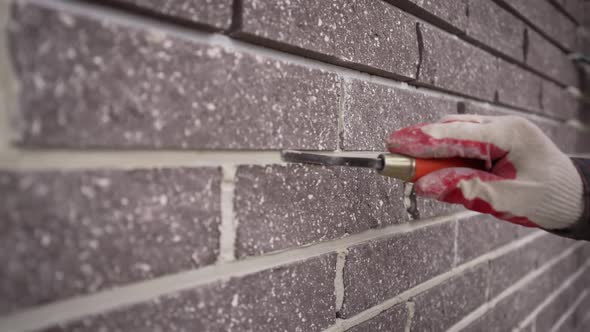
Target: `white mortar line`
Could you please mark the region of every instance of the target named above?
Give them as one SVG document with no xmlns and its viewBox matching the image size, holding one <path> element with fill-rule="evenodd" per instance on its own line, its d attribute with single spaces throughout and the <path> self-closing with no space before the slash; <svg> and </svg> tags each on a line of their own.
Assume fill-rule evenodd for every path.
<svg viewBox="0 0 590 332">
<path fill-rule="evenodd" d="M 404 331 L 407 332 L 411 332 L 411 328 L 413 321 L 413 320 L 415 313 L 415 303 L 411 301 L 407 301 L 409 302 L 406 302 L 407 315 L 407 319 Z"/>
<path fill-rule="evenodd" d="M 375 75 L 313 59 L 237 40 L 218 33 L 208 33 L 176 25 L 110 8 L 83 2 L 68 0 L 55 0 L 51 1 L 41 0 L 26 0 L 48 8 L 53 8 L 103 20 L 105 19 L 123 25 L 166 34 L 195 42 L 218 46 L 234 51 L 260 55 L 273 59 L 334 73 L 348 79 L 359 79 L 399 89 L 409 90 L 429 96 L 456 101 L 468 101 L 478 105 L 484 105 L 489 103 L 465 97 L 458 96 L 423 87 L 418 88 L 409 84 L 384 77 Z M 494 107 L 521 112 L 521 110 L 504 106 L 493 105 Z M 429 23 L 424 22 L 433 28 L 439 29 Z M 558 122 L 554 119 L 547 118 L 548 121 Z M 528 112 L 522 112 L 528 114 L 533 114 Z"/>
<path fill-rule="evenodd" d="M 230 166 L 225 166 L 222 168 L 223 174 L 223 180 L 221 184 L 221 213 L 220 236 L 220 250 L 218 260 L 219 263 L 234 261 L 235 259 L 235 248 L 236 231 L 237 227 L 234 212 L 234 206 L 233 202 L 234 196 L 236 167 Z"/>
<path fill-rule="evenodd" d="M 557 332 L 561 331 L 560 328 L 563 323 L 574 313 L 577 308 L 585 298 L 588 294 L 588 290 L 584 290 L 578 297 L 574 303 L 562 316 L 555 324 L 552 328 L 550 332 Z"/>
<path fill-rule="evenodd" d="M 525 237 L 512 242 L 493 251 L 487 253 L 459 266 L 452 268 L 448 271 L 432 278 L 405 291 L 383 302 L 357 314 L 347 319 L 337 320 L 333 326 L 322 332 L 337 332 L 344 331 L 352 327 L 370 319 L 376 316 L 382 312 L 394 306 L 409 300 L 415 296 L 440 284 L 450 279 L 455 276 L 460 275 L 466 271 L 497 257 L 501 256 L 525 245 L 547 234 L 540 231 L 531 234 Z"/>
<path fill-rule="evenodd" d="M 252 164 L 264 165 L 269 164 L 286 164 L 280 160 L 280 151 L 233 151 L 229 150 L 209 151 L 197 150 L 193 151 L 147 150 L 53 150 L 26 150 L 3 151 L 0 155 L 0 169 L 27 170 L 68 169 L 111 168 L 129 169 L 134 168 L 169 167 L 221 166 L 227 165 Z"/>
<path fill-rule="evenodd" d="M 539 313 L 543 310 L 549 305 L 568 288 L 577 280 L 586 269 L 581 269 L 583 270 L 578 271 L 567 279 L 538 306 L 523 320 L 517 326 L 517 331 L 523 328 L 533 321 L 537 317 Z"/>
<path fill-rule="evenodd" d="M 59 323 L 74 320 L 85 316 L 102 313 L 123 307 L 147 301 L 163 295 L 190 289 L 219 280 L 242 276 L 337 251 L 373 240 L 384 239 L 396 234 L 405 233 L 433 225 L 446 223 L 458 217 L 467 217 L 474 214 L 462 212 L 458 214 L 421 221 L 390 226 L 380 229 L 373 229 L 341 239 L 293 249 L 288 249 L 281 252 L 254 257 L 232 262 L 213 265 L 194 270 L 186 271 L 136 283 L 112 288 L 88 295 L 75 297 L 28 309 L 0 318 L 0 331 L 11 331 L 15 332 L 41 329 Z"/>
<path fill-rule="evenodd" d="M 345 291 L 344 286 L 344 281 L 343 277 L 344 273 L 344 269 L 348 252 L 349 251 L 345 249 L 338 252 L 336 266 L 336 273 L 334 282 L 335 286 L 335 294 L 336 298 L 335 305 L 335 312 L 337 313 L 341 310 L 344 300 L 344 295 Z"/>
<path fill-rule="evenodd" d="M 511 295 L 529 283 L 552 267 L 554 265 L 584 244 L 585 243 L 579 243 L 573 245 L 568 249 L 556 257 L 550 260 L 542 266 L 534 270 L 507 288 L 493 299 L 488 301 L 475 310 L 473 311 L 447 330 L 447 332 L 453 332 L 460 331 L 467 327 L 482 316 L 489 310 L 505 298 Z M 583 265 L 586 266 L 590 263 L 590 260 Z"/>
</svg>

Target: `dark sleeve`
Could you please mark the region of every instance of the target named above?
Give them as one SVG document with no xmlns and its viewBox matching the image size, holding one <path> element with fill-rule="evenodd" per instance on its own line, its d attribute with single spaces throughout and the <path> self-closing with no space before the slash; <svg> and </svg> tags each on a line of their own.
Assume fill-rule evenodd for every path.
<svg viewBox="0 0 590 332">
<path fill-rule="evenodd" d="M 572 160 L 578 171 L 581 177 L 584 189 L 583 197 L 584 209 L 582 216 L 572 227 L 562 230 L 550 230 L 551 233 L 562 236 L 578 240 L 583 240 L 590 241 L 590 159 L 572 158 Z"/>
</svg>

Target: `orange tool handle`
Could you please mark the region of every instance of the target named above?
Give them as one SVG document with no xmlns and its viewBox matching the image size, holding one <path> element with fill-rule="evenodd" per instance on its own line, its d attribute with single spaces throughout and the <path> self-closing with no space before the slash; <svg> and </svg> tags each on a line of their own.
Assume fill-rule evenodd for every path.
<svg viewBox="0 0 590 332">
<path fill-rule="evenodd" d="M 485 161 L 476 159 L 453 158 L 437 159 L 425 159 L 415 158 L 415 169 L 413 179 L 412 177 L 411 182 L 415 182 L 422 177 L 432 172 L 447 168 L 456 168 L 456 167 L 477 169 L 485 171 L 486 170 Z"/>
</svg>

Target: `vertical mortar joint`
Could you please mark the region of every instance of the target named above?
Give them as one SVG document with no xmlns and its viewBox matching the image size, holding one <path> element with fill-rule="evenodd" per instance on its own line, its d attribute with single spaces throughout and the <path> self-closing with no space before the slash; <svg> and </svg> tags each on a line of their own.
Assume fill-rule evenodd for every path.
<svg viewBox="0 0 590 332">
<path fill-rule="evenodd" d="M 417 199 L 413 183 L 408 182 L 404 182 L 403 188 L 404 192 L 404 196 L 403 203 L 410 220 L 416 220 L 420 219 L 420 215 L 417 204 Z"/>
<path fill-rule="evenodd" d="M 342 77 L 340 80 L 340 92 L 337 117 L 337 134 L 336 151 L 342 151 L 344 144 L 344 116 L 348 91 L 347 93 L 348 86 L 345 78 Z"/>
<path fill-rule="evenodd" d="M 222 165 L 223 179 L 221 185 L 220 201 L 221 203 L 221 222 L 219 228 L 220 237 L 219 240 L 219 251 L 218 262 L 226 262 L 235 260 L 235 242 L 237 225 L 235 221 L 234 204 L 234 199 L 235 179 L 237 168 L 232 165 Z"/>
<path fill-rule="evenodd" d="M 466 112 L 466 103 L 462 101 L 459 101 L 457 104 L 457 113 L 460 114 L 465 114 Z"/>
<path fill-rule="evenodd" d="M 241 30 L 242 26 L 243 12 L 243 5 L 242 0 L 233 0 L 232 7 L 232 14 L 230 28 L 229 26 L 228 33 L 231 35 L 237 33 Z"/>
<path fill-rule="evenodd" d="M 540 83 L 539 93 L 538 96 L 538 100 L 539 108 L 542 110 L 544 110 L 543 99 L 543 93 L 544 87 L 542 83 Z"/>
<path fill-rule="evenodd" d="M 336 268 L 336 273 L 334 282 L 335 290 L 335 314 L 336 318 L 341 318 L 340 312 L 342 308 L 344 301 L 345 290 L 344 279 L 344 268 L 346 263 L 346 259 L 348 254 L 348 250 L 347 249 L 339 251 L 337 255 Z"/>
<path fill-rule="evenodd" d="M 524 28 L 523 37 L 523 57 L 525 64 L 526 62 L 528 57 L 529 47 L 529 40 L 528 29 L 526 28 Z"/>
<path fill-rule="evenodd" d="M 416 25 L 416 32 L 418 47 L 418 63 L 417 63 L 415 79 L 419 80 L 420 76 L 420 72 L 423 60 L 423 56 L 424 46 L 423 37 L 419 22 L 417 22 Z"/>
<path fill-rule="evenodd" d="M 406 323 L 404 331 L 406 332 L 410 332 L 411 330 L 413 320 L 415 313 L 415 303 L 412 301 L 408 301 L 407 303 L 406 301 L 407 317 Z"/>
</svg>

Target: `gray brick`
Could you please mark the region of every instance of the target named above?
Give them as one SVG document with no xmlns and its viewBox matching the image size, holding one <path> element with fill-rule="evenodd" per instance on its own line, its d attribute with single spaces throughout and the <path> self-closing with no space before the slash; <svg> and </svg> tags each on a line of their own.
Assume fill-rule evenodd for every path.
<svg viewBox="0 0 590 332">
<path fill-rule="evenodd" d="M 583 286 L 587 286 L 586 281 L 588 280 L 578 279 L 578 281 L 564 290 L 546 306 L 541 310 L 537 316 L 536 321 L 537 331 L 550 331 L 551 329 L 568 309 L 572 307 L 585 288 L 580 288 L 580 281 L 584 282 Z M 576 270 L 570 271 L 572 274 Z"/>
<path fill-rule="evenodd" d="M 590 313 L 588 312 L 588 308 L 590 304 L 590 295 L 586 295 L 582 300 L 578 306 L 573 313 L 573 318 L 576 323 L 574 331 L 584 332 L 589 330 L 587 329 L 590 328 Z M 587 271 L 582 278 L 586 282 L 586 286 L 590 280 L 590 275 Z M 588 290 L 585 287 L 584 290 Z"/>
<path fill-rule="evenodd" d="M 561 119 L 573 119 L 577 114 L 579 105 L 577 99 L 565 90 L 554 83 L 544 80 L 542 84 L 542 101 L 543 113 Z"/>
<path fill-rule="evenodd" d="M 469 0 L 469 14 L 467 32 L 468 36 L 514 59 L 521 61 L 524 59 L 524 33 L 525 27 L 524 23 L 492 1 L 486 0 Z"/>
<path fill-rule="evenodd" d="M 575 147 L 574 152 L 581 153 L 590 153 L 590 145 L 587 143 L 590 142 L 590 131 L 578 131 L 576 134 L 576 143 Z"/>
<path fill-rule="evenodd" d="M 540 112 L 541 108 L 541 83 L 542 79 L 538 76 L 526 70 L 503 60 L 498 60 L 499 66 L 498 70 L 500 73 L 498 81 L 498 101 L 503 104 L 526 109 L 533 112 Z"/>
<path fill-rule="evenodd" d="M 0 174 L 0 191 L 3 197 L 0 208 L 0 263 L 4 268 L 0 270 L 0 312 L 4 313 L 19 308 L 46 303 L 58 299 L 81 294 L 213 263 L 219 250 L 220 205 L 219 201 L 221 173 L 217 168 L 118 170 L 62 172 L 53 171 L 20 173 L 5 171 Z"/>
<path fill-rule="evenodd" d="M 238 257 L 261 254 L 266 252 L 338 238 L 370 229 L 404 222 L 408 219 L 403 205 L 401 185 L 399 181 L 376 174 L 372 170 L 349 168 L 327 168 L 316 166 L 309 167 L 296 165 L 274 166 L 239 166 L 237 173 L 235 199 L 235 217 L 238 225 L 236 247 Z"/>
<path fill-rule="evenodd" d="M 357 325 L 350 329 L 346 330 L 346 332 L 379 332 L 402 331 L 404 330 L 407 322 L 407 310 L 405 304 L 400 304 L 382 312 L 369 320 Z"/>
<path fill-rule="evenodd" d="M 485 302 L 485 292 L 488 268 L 486 263 L 467 271 L 463 274 L 453 278 L 419 295 L 413 299 L 415 306 L 411 329 L 413 331 L 435 331 L 446 330 L 465 316 L 477 308 Z"/>
<path fill-rule="evenodd" d="M 578 78 L 575 66 L 563 51 L 553 44 L 548 41 L 533 30 L 528 30 L 528 49 L 526 63 L 532 67 L 566 85 L 577 86 L 578 84 Z"/>
<path fill-rule="evenodd" d="M 555 266 L 548 271 L 535 278 L 519 289 L 504 298 L 493 307 L 486 315 L 488 329 L 485 331 L 508 331 L 519 324 L 524 318 L 546 299 L 548 294 L 555 290 L 559 285 L 553 285 L 550 281 L 550 276 L 558 270 Z"/>
<path fill-rule="evenodd" d="M 560 4 L 563 9 L 578 23 L 582 23 L 584 21 L 585 17 L 588 13 L 585 12 L 584 4 L 585 0 L 565 0 Z"/>
<path fill-rule="evenodd" d="M 232 0 L 183 0 L 179 1 L 175 0 L 103 0 L 97 2 L 108 2 L 118 4 L 128 5 L 132 8 L 136 8 L 148 12 L 169 17 L 169 18 L 211 27 L 217 29 L 228 29 L 231 23 L 232 9 Z"/>
<path fill-rule="evenodd" d="M 486 100 L 493 100 L 495 91 L 497 76 L 497 60 L 492 55 L 453 36 L 436 28 L 421 24 L 420 28 L 422 33 L 424 46 L 419 81 L 424 84 Z"/>
<path fill-rule="evenodd" d="M 419 229 L 415 231 L 401 234 L 386 239 L 374 241 L 349 248 L 349 251 L 344 269 L 344 283 L 345 291 L 343 307 L 341 313 L 342 317 L 347 318 L 399 294 L 408 289 L 450 269 L 452 264 L 453 250 L 454 224 L 449 222 Z"/>
<path fill-rule="evenodd" d="M 170 36 L 154 30 L 142 30 L 101 20 L 39 8 L 32 4 L 22 4 L 15 12 L 10 32 L 12 48 L 22 86 L 20 100 L 21 110 L 22 144 L 30 146 L 72 147 L 137 147 L 259 149 L 297 148 L 308 149 L 335 148 L 337 132 L 338 81 L 335 75 L 283 62 Z"/>
<path fill-rule="evenodd" d="M 443 202 L 438 201 L 430 198 L 417 197 L 416 203 L 419 214 L 419 219 L 423 219 L 446 215 L 466 210 L 462 205 L 458 204 L 451 204 Z"/>
<path fill-rule="evenodd" d="M 557 255 L 567 248 L 568 244 L 573 242 L 564 238 L 560 238 L 554 235 L 547 234 L 522 247 L 518 248 L 499 257 L 494 259 L 490 262 L 490 272 L 489 291 L 490 297 L 494 297 L 508 287 L 516 282 L 520 279 Z"/>
<path fill-rule="evenodd" d="M 521 226 L 516 225 L 500 220 L 488 215 L 479 215 L 464 219 L 458 221 L 457 250 L 457 264 L 461 264 L 473 259 L 514 240 L 519 236 L 518 231 Z"/>
<path fill-rule="evenodd" d="M 487 313 L 482 316 L 474 321 L 461 331 L 464 332 L 482 332 L 487 331 L 490 329 L 492 322 L 490 322 L 490 315 L 491 314 Z"/>
<path fill-rule="evenodd" d="M 577 30 L 576 48 L 574 49 L 578 52 L 584 53 L 586 54 L 590 53 L 590 31 L 585 27 L 579 27 Z"/>
<path fill-rule="evenodd" d="M 437 20 L 437 24 L 442 21 L 456 29 L 463 32 L 465 30 L 467 23 L 467 14 L 468 10 L 467 5 L 467 0 L 389 0 L 385 0 L 402 9 L 415 14 L 416 16 L 421 18 L 425 16 L 423 10 L 430 14 L 431 19 Z"/>
<path fill-rule="evenodd" d="M 585 146 L 587 147 L 589 141 L 584 140 L 585 136 L 578 136 L 579 131 L 572 127 L 566 124 L 561 124 L 559 125 L 555 125 L 553 129 L 553 135 L 555 144 L 564 152 L 568 153 L 572 153 L 579 149 L 579 145 Z M 581 138 L 582 140 L 581 142 L 577 141 Z"/>
<path fill-rule="evenodd" d="M 502 0 L 528 20 L 538 28 L 543 31 L 554 40 L 561 44 L 564 48 L 572 49 L 575 44 L 575 33 L 576 25 L 569 18 L 555 8 L 549 1 L 527 0 Z"/>
<path fill-rule="evenodd" d="M 345 83 L 345 94 L 343 116 L 343 150 L 366 150 L 385 151 L 385 139 L 395 130 L 418 123 L 438 121 L 443 115 L 456 113 L 457 105 L 455 101 L 432 96 L 415 89 L 396 88 L 358 80 Z"/>
<path fill-rule="evenodd" d="M 321 331 L 334 323 L 334 302 L 335 254 L 329 254 L 297 263 L 283 266 L 237 278 L 233 278 L 161 298 L 150 302 L 93 317 L 54 329 L 58 331 L 78 332 L 85 331 L 112 331 L 116 332 L 131 331 L 309 331 Z"/>
<path fill-rule="evenodd" d="M 403 78 L 415 78 L 419 54 L 416 34 L 415 19 L 402 11 L 381 1 L 363 0 L 248 0 L 243 2 L 242 26 L 239 35 L 245 38 L 265 42 L 278 43 L 288 49 L 348 66 L 370 68 L 378 72 Z"/>
</svg>

